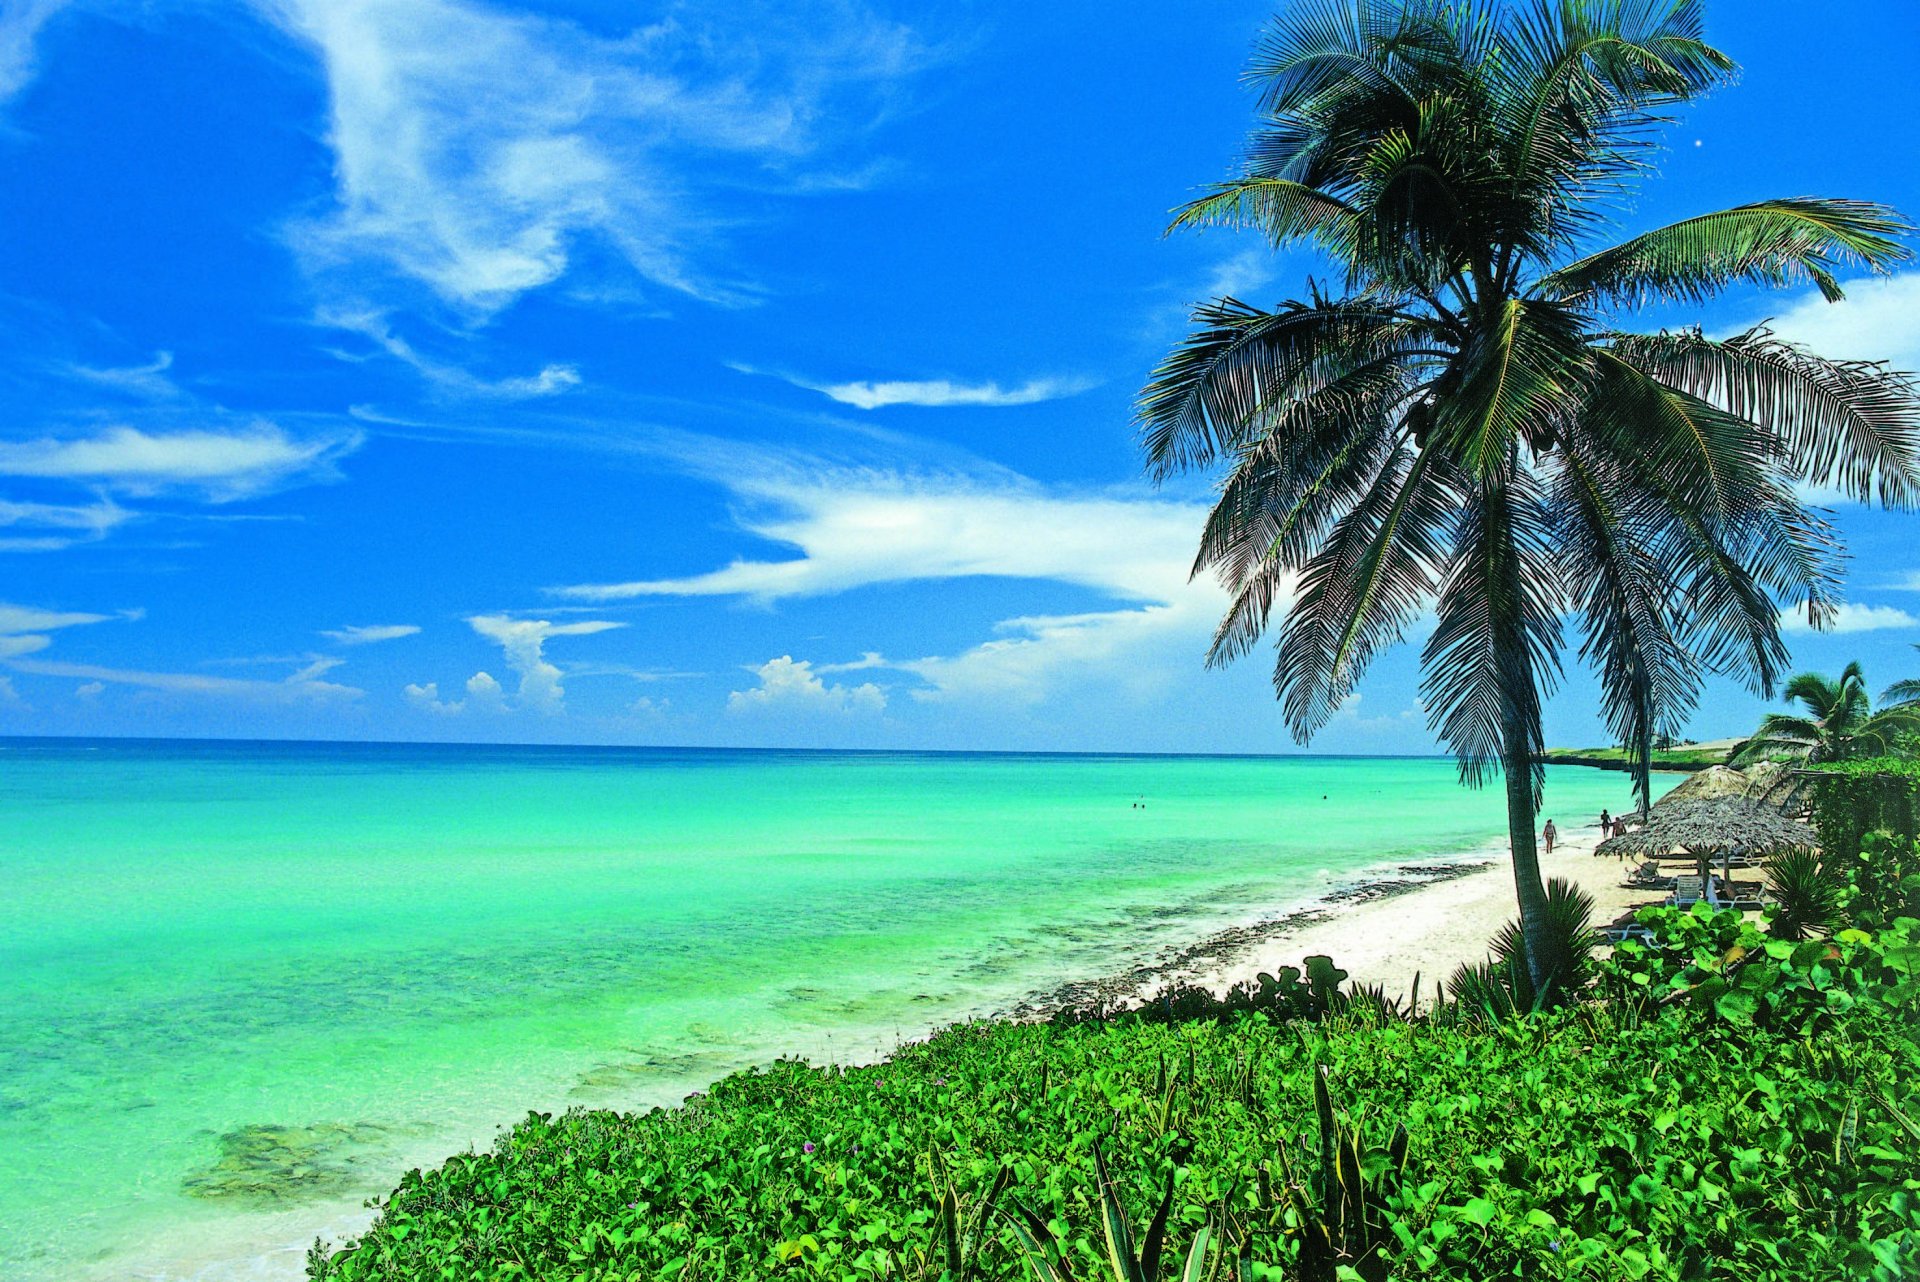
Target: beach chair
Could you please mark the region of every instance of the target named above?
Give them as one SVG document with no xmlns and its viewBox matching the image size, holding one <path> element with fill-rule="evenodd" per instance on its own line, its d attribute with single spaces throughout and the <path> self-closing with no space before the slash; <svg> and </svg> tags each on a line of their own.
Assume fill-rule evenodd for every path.
<svg viewBox="0 0 1920 1282">
<path fill-rule="evenodd" d="M 1621 884 L 1624 888 L 1641 889 L 1654 889 L 1671 888 L 1674 878 L 1662 875 L 1658 861 L 1647 861 L 1629 872 Z"/>
<path fill-rule="evenodd" d="M 1696 875 L 1675 876 L 1672 893 L 1667 901 L 1672 906 L 1685 908 L 1707 897 L 1707 890 L 1702 878 Z"/>
<path fill-rule="evenodd" d="M 1655 938 L 1654 932 L 1649 928 L 1636 922 L 1610 924 L 1602 932 L 1608 943 L 1617 944 L 1630 939 L 1643 943 L 1651 943 Z"/>
</svg>

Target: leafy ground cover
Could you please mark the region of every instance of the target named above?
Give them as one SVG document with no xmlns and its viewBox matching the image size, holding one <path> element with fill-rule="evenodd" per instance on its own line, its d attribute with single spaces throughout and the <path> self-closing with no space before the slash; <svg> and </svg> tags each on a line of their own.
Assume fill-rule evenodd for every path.
<svg viewBox="0 0 1920 1282">
<path fill-rule="evenodd" d="M 1700 909 L 1648 911 L 1660 940 L 1599 966 L 1590 1000 L 1553 1012 L 1507 1016 L 1461 1002 L 1414 1020 L 1374 995 L 1334 994 L 1324 967 L 1311 984 L 1291 975 L 1217 1018 L 1130 1017 L 956 1027 L 875 1067 L 841 1071 L 788 1062 L 728 1077 L 685 1107 L 633 1116 L 595 1110 L 530 1116 L 487 1152 L 407 1175 L 360 1242 L 309 1257 L 314 1280 L 473 1278 L 1120 1278 L 1564 1278 L 1895 1279 L 1920 1273 L 1920 923 L 1904 917 L 1812 941 L 1768 939 L 1750 922 Z"/>
</svg>

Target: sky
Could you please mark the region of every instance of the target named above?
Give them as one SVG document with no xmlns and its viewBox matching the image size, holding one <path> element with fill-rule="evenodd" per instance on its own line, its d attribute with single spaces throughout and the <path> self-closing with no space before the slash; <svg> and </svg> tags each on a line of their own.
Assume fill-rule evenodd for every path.
<svg viewBox="0 0 1920 1282">
<path fill-rule="evenodd" d="M 1247 752 L 1298 751 L 1273 702 L 1268 651 L 1210 672 L 1201 659 L 1224 594 L 1187 574 L 1212 478 L 1143 479 L 1130 409 L 1194 302 L 1227 293 L 1267 306 L 1303 294 L 1319 263 L 1232 233 L 1163 236 L 1168 210 L 1232 169 L 1253 116 L 1239 73 L 1271 5 L 1205 0 L 1186 4 L 508 3 L 435 0 L 0 0 L 0 454 L 0 733 L 882 748 Z M 1710 38 L 1743 64 L 1742 80 L 1679 118 L 1621 232 L 1768 196 L 1841 194 L 1920 212 L 1920 150 L 1913 129 L 1920 15 L 1907 0 L 1830 4 L 1817 22 L 1789 0 L 1710 4 Z M 1875 687 L 1920 673 L 1920 555 L 1913 516 L 1843 505 L 1833 515 L 1854 553 L 1836 632 L 1789 634 L 1796 666 L 1832 671 L 1858 657 Z M 1630 318 L 1728 332 L 1763 319 L 1823 353 L 1920 366 L 1920 269 L 1852 284 L 1847 302 L 1741 290 L 1703 309 Z M 1311 749 L 1346 753 L 1427 753 L 1416 634 L 1374 668 Z M 1574 657 L 1546 715 L 1549 743 L 1604 743 L 1593 682 Z M 1689 733 L 1703 739 L 1746 732 L 1769 705 L 1724 680 L 1711 685 Z"/>
</svg>

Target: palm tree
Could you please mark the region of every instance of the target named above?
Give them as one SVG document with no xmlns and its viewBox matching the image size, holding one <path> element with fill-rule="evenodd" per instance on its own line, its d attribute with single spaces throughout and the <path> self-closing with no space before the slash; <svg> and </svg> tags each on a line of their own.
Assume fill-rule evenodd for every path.
<svg viewBox="0 0 1920 1282">
<path fill-rule="evenodd" d="M 1767 714 L 1753 737 L 1738 746 L 1730 759 L 1735 766 L 1784 756 L 1812 763 L 1850 760 L 1857 757 L 1886 755 L 1895 751 L 1902 737 L 1920 731 L 1920 706 L 1898 704 L 1875 712 L 1871 707 L 1864 674 L 1859 662 L 1850 662 L 1837 681 L 1813 672 L 1796 674 L 1783 688 L 1787 699 L 1803 704 L 1807 715 Z"/>
<path fill-rule="evenodd" d="M 1920 707 L 1920 678 L 1908 678 L 1896 682 L 1883 691 L 1881 698 L 1882 703 L 1891 707 L 1901 708 L 1908 707 Z M 1915 650 L 1920 650 L 1920 645 L 1914 645 Z"/>
<path fill-rule="evenodd" d="M 1622 333 L 1613 315 L 1646 303 L 1702 301 L 1735 284 L 1811 284 L 1838 299 L 1840 271 L 1898 264 L 1907 225 L 1887 207 L 1837 198 L 1770 199 L 1692 218 L 1586 252 L 1639 173 L 1659 114 L 1731 79 L 1735 64 L 1704 42 L 1698 0 L 1536 0 L 1521 11 L 1468 0 L 1299 0 L 1265 29 L 1248 74 L 1261 96 L 1244 172 L 1177 211 L 1172 227 L 1256 227 L 1276 246 L 1312 245 L 1333 262 L 1342 284 L 1266 311 L 1227 297 L 1197 307 L 1192 332 L 1158 367 L 1138 406 L 1144 450 L 1155 478 L 1219 466 L 1225 473 L 1193 570 L 1216 572 L 1232 596 L 1207 657 L 1217 665 L 1247 652 L 1280 606 L 1273 684 L 1290 729 L 1303 742 L 1341 706 L 1370 660 L 1432 607 L 1437 620 L 1422 652 L 1427 716 L 1470 786 L 1504 775 L 1517 896 L 1536 984 L 1551 948 L 1533 830 L 1541 789 L 1541 706 L 1559 674 L 1564 622 L 1579 630 L 1581 658 L 1597 667 L 1609 729 L 1636 752 L 1643 801 L 1653 737 L 1680 730 L 1708 671 L 1731 673 L 1770 693 L 1787 661 L 1777 612 L 1786 603 L 1822 625 L 1834 609 L 1839 549 L 1833 530 L 1795 497 L 1794 482 L 1831 483 L 1854 497 L 1907 507 L 1920 492 L 1920 387 L 1880 364 L 1827 361 L 1758 328 L 1724 339 L 1697 330 Z"/>
</svg>

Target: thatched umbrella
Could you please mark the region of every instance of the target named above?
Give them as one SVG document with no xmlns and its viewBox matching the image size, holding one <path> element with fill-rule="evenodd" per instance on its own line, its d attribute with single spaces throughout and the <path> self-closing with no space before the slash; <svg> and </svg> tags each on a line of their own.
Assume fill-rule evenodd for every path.
<svg viewBox="0 0 1920 1282">
<path fill-rule="evenodd" d="M 1641 828 L 1602 842 L 1598 853 L 1661 858 L 1678 848 L 1697 858 L 1703 883 L 1707 875 L 1708 857 L 1713 854 L 1731 855 L 1737 847 L 1762 856 L 1797 849 L 1808 849 L 1817 845 L 1817 835 L 1810 827 L 1786 817 L 1778 808 L 1750 797 L 1725 795 L 1686 798 L 1656 805 Z"/>
</svg>

